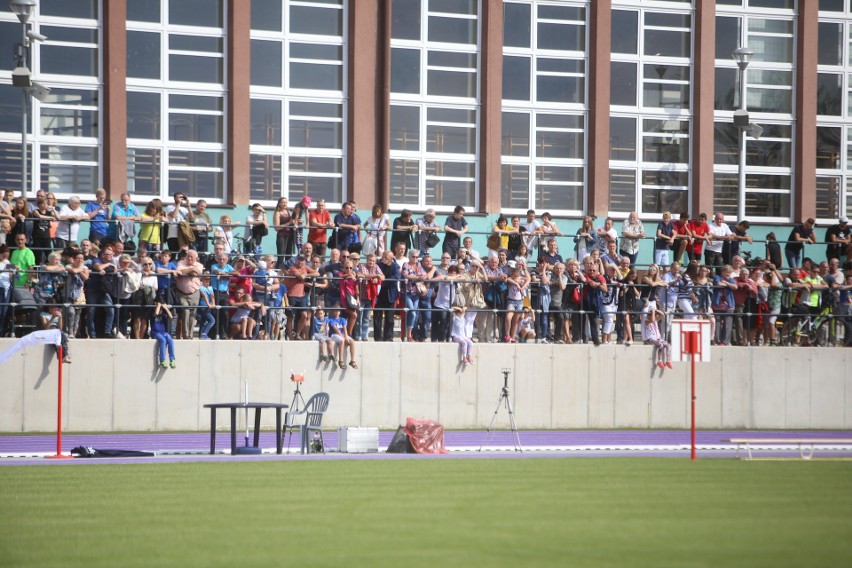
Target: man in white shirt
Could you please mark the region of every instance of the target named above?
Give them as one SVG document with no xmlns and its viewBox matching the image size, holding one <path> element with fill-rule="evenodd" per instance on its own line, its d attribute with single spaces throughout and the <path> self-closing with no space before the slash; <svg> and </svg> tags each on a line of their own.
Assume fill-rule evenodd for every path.
<svg viewBox="0 0 852 568">
<path fill-rule="evenodd" d="M 596 230 L 598 241 L 598 250 L 603 251 L 607 251 L 609 242 L 617 242 L 618 235 L 616 231 L 613 227 L 613 218 L 607 217 L 604 222 L 604 225 Z"/>
<path fill-rule="evenodd" d="M 639 250 L 641 240 L 646 237 L 643 224 L 639 219 L 637 211 L 633 211 L 623 223 L 622 232 L 622 238 L 620 250 L 621 255 L 626 256 L 630 259 L 631 266 L 635 265 Z"/>
<path fill-rule="evenodd" d="M 473 247 L 473 238 L 468 236 L 463 238 L 463 246 L 462 248 L 466 250 L 469 258 L 480 260 L 480 255 Z"/>
<path fill-rule="evenodd" d="M 724 221 L 724 215 L 719 212 L 715 213 L 713 222 L 709 224 L 709 240 L 705 248 L 705 265 L 708 267 L 715 267 L 717 275 L 721 275 L 721 269 L 723 265 L 723 260 L 722 249 L 725 241 L 729 241 L 733 238 L 733 234 L 729 226 Z"/>
<path fill-rule="evenodd" d="M 60 209 L 58 216 L 60 220 L 57 227 L 56 236 L 57 241 L 56 248 L 64 248 L 70 244 L 77 242 L 80 224 L 80 219 L 88 219 L 89 215 L 81 207 L 81 202 L 79 196 L 73 195 L 69 198 L 69 202 Z"/>
<path fill-rule="evenodd" d="M 168 247 L 173 253 L 180 249 L 178 237 L 178 224 L 189 216 L 189 205 L 186 197 L 183 193 L 179 192 L 174 195 L 174 204 L 168 206 L 165 210 L 168 225 L 167 240 Z"/>
<path fill-rule="evenodd" d="M 539 235 L 541 232 L 542 223 L 536 219 L 536 214 L 533 209 L 529 209 L 526 214 L 526 220 L 520 223 L 520 226 L 524 228 L 525 232 L 524 237 L 524 241 L 530 253 L 537 250 L 539 243 Z"/>
<path fill-rule="evenodd" d="M 416 224 L 418 228 L 418 232 L 415 238 L 416 242 L 416 246 L 420 252 L 420 258 L 430 255 L 431 248 L 427 241 L 430 236 L 437 233 L 441 229 L 435 220 L 435 210 L 430 208 L 425 213 L 423 217 L 417 219 Z"/>
</svg>

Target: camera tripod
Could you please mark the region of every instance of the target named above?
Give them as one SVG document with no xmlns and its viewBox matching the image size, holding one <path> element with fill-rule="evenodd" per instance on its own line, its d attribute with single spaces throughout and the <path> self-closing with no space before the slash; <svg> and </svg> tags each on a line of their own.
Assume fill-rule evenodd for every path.
<svg viewBox="0 0 852 568">
<path fill-rule="evenodd" d="M 300 390 L 300 386 L 304 379 L 304 374 L 298 374 L 291 371 L 291 380 L 295 385 L 294 396 L 286 413 L 280 434 L 282 445 L 288 429 L 290 433 L 290 440 L 292 440 L 292 434 L 295 429 L 300 428 L 300 425 L 295 424 L 295 419 L 297 415 L 304 413 L 306 403 Z M 289 454 L 289 441 L 286 449 Z"/>
<path fill-rule="evenodd" d="M 513 433 L 513 442 L 515 451 L 522 452 L 522 448 L 512 406 L 510 400 L 508 384 L 508 377 L 511 371 L 509 368 L 503 368 L 501 371 L 504 377 L 504 384 L 501 390 L 501 394 L 495 410 L 486 432 L 482 443 L 479 450 L 481 452 L 488 440 L 492 431 L 492 427 L 502 405 L 507 409 L 512 433 Z"/>
</svg>

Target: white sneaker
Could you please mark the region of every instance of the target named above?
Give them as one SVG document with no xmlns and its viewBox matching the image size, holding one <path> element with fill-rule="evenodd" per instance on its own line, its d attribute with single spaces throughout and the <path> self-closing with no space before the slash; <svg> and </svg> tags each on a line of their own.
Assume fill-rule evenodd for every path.
<svg viewBox="0 0 852 568">
<path fill-rule="evenodd" d="M 117 332 L 116 334 L 116 338 L 119 339 L 126 339 L 126 338 L 121 332 Z"/>
<path fill-rule="evenodd" d="M 542 344 L 549 344 L 548 340 L 546 339 L 541 339 L 539 343 Z"/>
</svg>

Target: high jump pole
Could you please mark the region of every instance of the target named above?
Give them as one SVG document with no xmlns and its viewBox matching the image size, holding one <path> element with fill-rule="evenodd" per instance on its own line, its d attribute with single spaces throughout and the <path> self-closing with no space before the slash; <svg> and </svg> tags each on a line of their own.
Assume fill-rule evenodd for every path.
<svg viewBox="0 0 852 568">
<path fill-rule="evenodd" d="M 58 345 L 58 385 L 57 408 L 57 438 L 56 455 L 46 456 L 47 459 L 70 459 L 74 456 L 62 454 L 62 404 L 64 352 L 62 345 Z"/>
<path fill-rule="evenodd" d="M 693 331 L 685 332 L 688 353 L 690 354 L 691 366 L 691 461 L 697 460 L 696 449 L 696 358 L 699 352 L 699 342 L 700 332 Z"/>
</svg>

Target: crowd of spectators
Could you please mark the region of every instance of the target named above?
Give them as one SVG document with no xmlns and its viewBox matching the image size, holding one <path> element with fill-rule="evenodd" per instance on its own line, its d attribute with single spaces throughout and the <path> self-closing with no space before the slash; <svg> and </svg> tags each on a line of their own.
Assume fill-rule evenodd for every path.
<svg viewBox="0 0 852 568">
<path fill-rule="evenodd" d="M 351 201 L 335 214 L 306 196 L 292 206 L 282 197 L 270 213 L 255 203 L 243 223 L 224 215 L 214 222 L 203 199 L 193 205 L 179 192 L 168 205 L 154 198 L 140 212 L 126 192 L 113 204 L 101 188 L 85 207 L 76 196 L 60 207 L 54 195 L 40 191 L 32 204 L 8 190 L 0 204 L 0 335 L 15 333 L 14 328 L 55 327 L 74 338 L 157 338 L 162 344 L 161 364 L 174 366 L 173 339 L 317 340 L 322 358 L 344 367 L 347 350 L 353 368 L 357 343 L 372 336 L 374 341 L 458 342 L 462 363 L 470 364 L 473 342 L 601 343 L 633 344 L 635 329 L 645 342 L 664 345 L 671 317 L 709 319 L 717 345 L 775 345 L 779 317 L 798 321 L 824 314 L 831 316 L 832 338 L 852 341 L 851 240 L 846 217 L 827 229 L 825 243 L 816 243 L 812 218 L 794 227 L 783 248 L 770 232 L 764 258 L 752 257 L 740 245 L 753 243 L 747 220 L 729 226 L 722 213 L 694 218 L 666 213 L 652 231 L 632 211 L 618 229 L 610 217 L 596 227 L 594 218 L 585 217 L 575 235 L 562 234 L 550 214 L 500 217 L 487 238 L 487 250 L 476 250 L 461 205 L 440 221 L 432 208 L 417 217 L 406 209 L 394 220 L 377 204 L 363 222 Z M 639 267 L 636 260 L 643 246 L 653 246 L 653 264 Z M 275 251 L 265 251 L 262 243 L 271 230 L 275 232 Z M 824 261 L 805 257 L 819 245 L 826 246 Z M 31 294 L 38 318 L 27 318 L 27 295 Z"/>
</svg>

